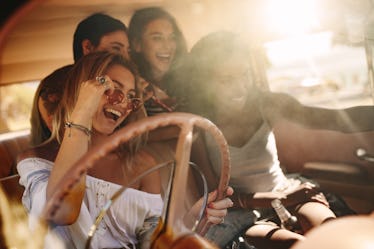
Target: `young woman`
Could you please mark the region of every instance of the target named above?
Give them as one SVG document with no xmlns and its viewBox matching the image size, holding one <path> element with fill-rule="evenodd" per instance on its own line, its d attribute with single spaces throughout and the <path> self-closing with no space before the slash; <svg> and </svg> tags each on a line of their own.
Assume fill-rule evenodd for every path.
<svg viewBox="0 0 374 249">
<path fill-rule="evenodd" d="M 146 98 L 150 98 L 145 102 L 145 106 L 149 115 L 153 115 L 162 112 L 169 112 L 175 110 L 175 99 L 171 97 L 164 91 L 165 87 L 162 84 L 162 79 L 169 70 L 176 66 L 178 62 L 187 52 L 187 48 L 185 39 L 176 22 L 175 18 L 162 8 L 156 7 L 151 7 L 138 10 L 133 14 L 129 24 L 129 38 L 131 50 L 131 56 L 133 60 L 138 66 L 140 74 L 150 85 L 146 89 Z"/>
<path fill-rule="evenodd" d="M 25 188 L 23 203 L 31 215 L 38 216 L 60 180 L 69 170 L 72 165 L 88 151 L 89 147 L 97 145 L 106 137 L 130 122 L 144 117 L 144 110 L 141 106 L 141 95 L 138 86 L 138 77 L 134 65 L 120 55 L 106 52 L 95 52 L 84 57 L 76 63 L 71 71 L 59 106 L 54 115 L 52 135 L 48 142 L 21 155 L 17 168 L 21 177 L 20 182 Z M 106 202 L 122 185 L 127 184 L 138 175 L 156 164 L 152 157 L 142 150 L 137 150 L 138 141 L 134 140 L 126 146 L 122 146 L 117 150 L 98 161 L 71 191 L 64 200 L 60 209 L 51 221 L 55 232 L 60 235 L 68 248 L 82 248 L 87 238 L 87 232 Z M 134 247 L 139 243 L 147 243 L 142 238 L 146 231 L 154 227 L 161 212 L 163 204 L 160 194 L 160 179 L 157 171 L 143 178 L 129 189 L 113 204 L 101 223 L 91 243 L 92 248 L 122 248 Z M 226 213 L 230 199 L 225 199 L 212 204 L 214 208 L 209 208 L 207 212 L 208 218 L 214 222 L 218 223 Z"/>
<path fill-rule="evenodd" d="M 82 20 L 77 26 L 73 38 L 73 51 L 74 61 L 77 62 L 82 56 L 95 51 L 107 51 L 119 53 L 129 60 L 129 42 L 126 25 L 121 21 L 103 13 L 95 13 Z"/>
<path fill-rule="evenodd" d="M 129 43 L 127 33 L 127 28 L 123 22 L 108 15 L 100 13 L 96 13 L 84 18 L 77 26 L 73 38 L 73 52 L 74 62 L 76 62 L 83 56 L 96 51 L 108 51 L 118 53 L 128 59 L 129 57 Z M 31 136 L 30 140 L 32 146 L 36 146 L 47 140 L 51 134 L 52 120 L 53 114 L 59 103 L 69 71 L 73 65 L 67 65 L 56 70 L 41 81 L 35 94 L 33 104 L 31 115 Z"/>
<path fill-rule="evenodd" d="M 168 90 L 186 104 L 178 110 L 196 113 L 210 119 L 221 129 L 229 145 L 232 166 L 230 184 L 235 189 L 234 200 L 236 206 L 248 209 L 259 208 L 270 208 L 272 199 L 280 199 L 299 220 L 303 233 L 327 220 L 335 217 L 326 200 L 313 183 L 303 182 L 298 179 L 289 179 L 282 170 L 279 164 L 272 127 L 283 118 L 308 127 L 330 129 L 346 132 L 372 130 L 374 126 L 374 109 L 370 107 L 361 107 L 342 110 L 333 110 L 303 106 L 295 99 L 288 95 L 260 89 L 254 84 L 251 69 L 248 46 L 241 41 L 240 36 L 230 32 L 217 32 L 204 37 L 192 48 L 189 56 L 178 71 L 166 77 L 173 89 Z M 302 235 L 284 229 L 269 223 L 263 223 L 252 226 L 246 233 L 248 240 L 258 248 L 289 248 L 291 244 L 304 238 Z M 218 232 L 210 235 L 223 240 L 231 231 Z M 230 219 L 230 213 L 225 219 L 226 225 L 220 228 L 230 228 L 230 222 L 238 222 Z M 210 162 L 215 162 L 217 157 L 210 154 Z M 351 119 L 355 121 L 356 126 L 346 122 Z M 209 138 L 205 143 L 210 147 Z M 220 229 L 218 225 L 212 229 Z"/>
</svg>

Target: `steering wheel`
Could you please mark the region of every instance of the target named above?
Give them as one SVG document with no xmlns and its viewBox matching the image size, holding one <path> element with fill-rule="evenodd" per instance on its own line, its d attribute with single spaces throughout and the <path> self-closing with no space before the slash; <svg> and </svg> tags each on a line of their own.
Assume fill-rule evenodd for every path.
<svg viewBox="0 0 374 249">
<path fill-rule="evenodd" d="M 165 113 L 143 119 L 129 124 L 124 128 L 107 137 L 102 143 L 92 148 L 76 163 L 72 166 L 70 171 L 61 179 L 56 188 L 56 190 L 48 201 L 42 213 L 42 218 L 49 220 L 53 217 L 60 206 L 64 198 L 87 170 L 94 165 L 96 161 L 104 157 L 116 148 L 121 144 L 135 137 L 158 128 L 173 125 L 180 127 L 180 132 L 178 137 L 175 158 L 176 163 L 175 167 L 174 180 L 170 191 L 167 216 L 163 225 L 169 228 L 176 229 L 173 225 L 178 218 L 178 210 L 182 209 L 184 194 L 186 190 L 185 185 L 187 181 L 186 177 L 187 173 L 191 150 L 193 137 L 193 130 L 195 126 L 200 128 L 212 135 L 218 146 L 220 152 L 221 162 L 221 166 L 220 179 L 217 188 L 217 200 L 224 198 L 228 186 L 230 169 L 229 153 L 227 143 L 221 131 L 210 121 L 202 117 L 192 114 L 174 112 L 176 113 Z M 203 218 L 199 225 L 202 229 L 199 233 L 203 235 L 210 225 L 206 218 Z M 161 231 L 166 229 L 158 229 Z"/>
</svg>

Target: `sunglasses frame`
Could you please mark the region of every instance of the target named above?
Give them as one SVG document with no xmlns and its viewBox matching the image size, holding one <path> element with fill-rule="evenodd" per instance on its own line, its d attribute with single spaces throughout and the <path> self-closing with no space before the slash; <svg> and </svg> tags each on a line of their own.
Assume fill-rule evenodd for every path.
<svg viewBox="0 0 374 249">
<path fill-rule="evenodd" d="M 135 111 L 139 109 L 143 103 L 141 99 L 142 98 L 133 97 L 135 98 L 128 98 L 126 94 L 120 89 L 118 88 L 114 88 L 116 89 L 113 89 L 111 94 L 110 95 L 110 90 L 105 91 L 104 94 L 106 95 L 107 99 L 110 104 L 115 105 L 121 104 L 125 102 L 127 102 L 127 108 L 131 110 L 131 111 Z"/>
</svg>

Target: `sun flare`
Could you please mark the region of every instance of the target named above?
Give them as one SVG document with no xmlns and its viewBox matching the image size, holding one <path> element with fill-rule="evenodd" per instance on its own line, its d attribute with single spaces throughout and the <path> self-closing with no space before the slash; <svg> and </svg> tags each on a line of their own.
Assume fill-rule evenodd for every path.
<svg viewBox="0 0 374 249">
<path fill-rule="evenodd" d="M 265 8 L 265 18 L 267 22 L 268 29 L 273 32 L 283 35 L 288 35 L 288 36 L 304 34 L 314 28 L 318 27 L 319 23 L 317 13 L 317 8 L 315 0 L 282 0 L 283 1 L 275 0 L 269 0 Z"/>
</svg>

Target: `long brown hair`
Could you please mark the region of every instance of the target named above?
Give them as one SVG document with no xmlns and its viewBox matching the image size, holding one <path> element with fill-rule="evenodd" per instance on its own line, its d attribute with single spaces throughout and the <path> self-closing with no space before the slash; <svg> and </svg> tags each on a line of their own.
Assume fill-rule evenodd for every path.
<svg viewBox="0 0 374 249">
<path fill-rule="evenodd" d="M 66 83 L 66 85 L 60 104 L 54 116 L 53 123 L 53 130 L 51 140 L 54 139 L 61 143 L 65 129 L 65 123 L 70 120 L 70 116 L 75 106 L 82 83 L 99 75 L 104 75 L 109 68 L 114 65 L 120 65 L 128 69 L 135 77 L 135 83 L 136 97 L 141 98 L 138 73 L 135 65 L 131 62 L 119 54 L 104 51 L 100 52 L 93 52 L 83 57 L 75 64 L 70 73 L 69 78 Z M 138 110 L 130 113 L 130 115 L 115 129 L 119 129 L 128 123 L 145 117 L 145 111 L 143 107 Z"/>
<path fill-rule="evenodd" d="M 164 19 L 168 21 L 172 25 L 176 39 L 176 51 L 175 56 L 173 62 L 171 66 L 174 67 L 179 61 L 183 56 L 187 54 L 187 46 L 185 38 L 181 30 L 178 25 L 176 20 L 170 13 L 163 9 L 159 7 L 148 7 L 136 11 L 131 18 L 129 25 L 128 33 L 131 50 L 131 56 L 133 60 L 139 68 L 140 75 L 149 82 L 153 83 L 152 71 L 150 70 L 150 66 L 149 62 L 145 59 L 142 53 L 137 53 L 134 48 L 136 43 L 140 42 L 146 26 L 151 22 L 158 19 Z"/>
<path fill-rule="evenodd" d="M 169 93 L 177 98 L 179 105 L 178 111 L 182 111 L 191 112 L 205 117 L 215 122 L 215 110 L 214 105 L 216 96 L 211 92 L 215 88 L 214 79 L 215 75 L 214 71 L 217 66 L 235 54 L 239 54 L 248 59 L 247 63 L 251 65 L 250 56 L 250 51 L 249 47 L 241 38 L 239 34 L 227 31 L 218 31 L 209 34 L 200 39 L 191 49 L 189 55 L 185 57 L 180 67 L 170 71 L 165 77 L 163 84 L 166 86 Z"/>
<path fill-rule="evenodd" d="M 46 77 L 42 79 L 35 93 L 32 108 L 30 121 L 31 125 L 31 132 L 30 142 L 32 146 L 36 146 L 46 141 L 51 136 L 51 132 L 44 121 L 40 113 L 38 105 L 39 99 L 41 98 L 46 109 L 48 113 L 52 115 L 56 110 L 62 96 L 65 83 L 68 77 L 69 72 L 73 65 L 69 65 L 57 69 Z M 53 100 L 49 97 L 52 95 L 53 96 Z"/>
</svg>

